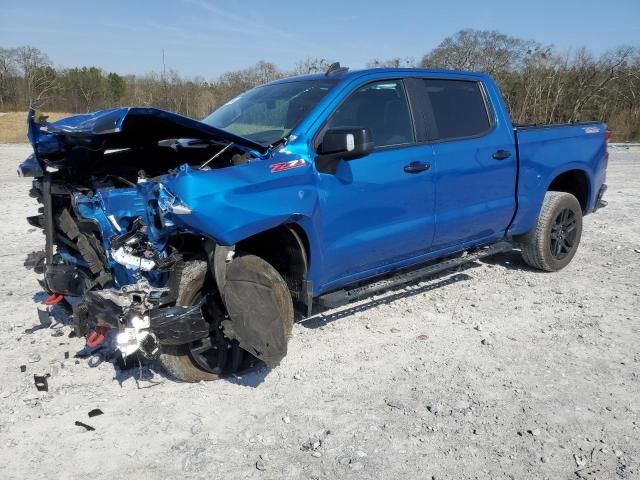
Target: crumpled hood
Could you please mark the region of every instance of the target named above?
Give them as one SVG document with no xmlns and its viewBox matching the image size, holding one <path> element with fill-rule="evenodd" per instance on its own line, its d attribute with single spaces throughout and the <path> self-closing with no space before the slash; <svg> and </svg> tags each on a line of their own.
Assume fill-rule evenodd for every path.
<svg viewBox="0 0 640 480">
<path fill-rule="evenodd" d="M 71 165 L 79 161 L 85 161 L 97 153 L 101 154 L 108 149 L 132 148 L 156 145 L 158 141 L 165 139 L 184 138 L 201 139 L 228 142 L 262 153 L 267 152 L 267 147 L 242 137 L 185 116 L 154 108 L 129 107 L 106 110 L 69 117 L 56 122 L 40 124 L 35 121 L 35 111 L 30 110 L 28 116 L 28 137 L 37 158 L 58 167 Z"/>
</svg>

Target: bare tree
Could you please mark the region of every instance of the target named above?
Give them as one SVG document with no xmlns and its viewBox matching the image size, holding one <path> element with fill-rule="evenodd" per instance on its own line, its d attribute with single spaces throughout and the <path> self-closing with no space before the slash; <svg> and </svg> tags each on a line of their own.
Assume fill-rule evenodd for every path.
<svg viewBox="0 0 640 480">
<path fill-rule="evenodd" d="M 33 108 L 40 108 L 56 90 L 58 86 L 56 71 L 52 67 L 49 58 L 42 52 L 34 47 L 28 46 L 15 48 L 15 61 L 23 76 L 24 82 L 24 94 L 27 105 Z"/>
<path fill-rule="evenodd" d="M 533 41 L 516 38 L 494 31 L 463 30 L 447 38 L 421 59 L 420 66 L 486 71 L 494 76 L 499 85 L 514 122 L 546 123 L 592 119 L 606 120 L 616 140 L 640 140 L 640 49 L 623 46 L 596 57 L 587 48 L 561 52 Z M 82 112 L 121 105 L 153 106 L 200 118 L 237 95 L 258 85 L 289 75 L 325 72 L 332 62 L 325 58 L 309 58 L 299 61 L 293 71 L 285 71 L 264 60 L 247 68 L 225 73 L 214 79 L 186 78 L 174 70 L 122 77 L 113 72 L 107 73 L 96 67 L 54 69 L 47 55 L 33 47 L 21 47 L 14 49 L 0 49 L 0 110 L 22 110 L 30 105 L 50 111 Z M 399 68 L 414 66 L 413 58 L 399 56 L 384 60 L 377 58 L 370 60 L 366 66 Z"/>
<path fill-rule="evenodd" d="M 620 47 L 614 51 L 605 54 L 596 62 L 591 55 L 583 49 L 579 53 L 576 59 L 575 69 L 577 73 L 577 78 L 579 87 L 578 91 L 578 95 L 574 103 L 572 112 L 570 116 L 570 120 L 577 120 L 585 106 L 589 101 L 603 93 L 607 84 L 619 78 L 625 71 L 624 67 L 626 67 L 634 52 L 634 48 L 626 46 L 627 47 Z"/>
<path fill-rule="evenodd" d="M 415 67 L 416 63 L 414 57 L 396 57 L 386 60 L 382 60 L 375 58 L 367 62 L 366 66 L 369 68 L 382 68 L 386 67 L 391 68 L 410 68 Z"/>
<path fill-rule="evenodd" d="M 313 58 L 309 57 L 304 60 L 298 61 L 291 75 L 301 75 L 315 73 L 321 73 L 326 72 L 329 67 L 333 62 L 327 59 L 323 58 Z"/>
<path fill-rule="evenodd" d="M 8 103 L 15 101 L 17 94 L 17 83 L 19 79 L 19 74 L 15 59 L 15 49 L 8 49 L 0 48 L 0 109 L 5 109 Z"/>
<path fill-rule="evenodd" d="M 420 67 L 434 67 L 450 69 L 481 71 L 493 74 L 503 71 L 519 69 L 526 57 L 535 53 L 550 48 L 545 47 L 534 41 L 518 39 L 496 31 L 490 31 L 467 29 L 458 32 L 452 36 L 446 38 L 433 50 L 423 57 Z"/>
</svg>

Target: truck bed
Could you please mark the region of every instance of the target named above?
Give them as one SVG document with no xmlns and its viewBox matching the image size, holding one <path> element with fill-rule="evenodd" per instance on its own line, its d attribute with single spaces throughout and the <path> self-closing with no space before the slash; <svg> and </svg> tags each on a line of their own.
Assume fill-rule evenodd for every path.
<svg viewBox="0 0 640 480">
<path fill-rule="evenodd" d="M 584 208 L 586 214 L 594 210 L 598 193 L 605 179 L 607 157 L 606 142 L 606 124 L 597 122 L 583 122 L 567 124 L 531 124 L 514 126 L 514 133 L 518 158 L 518 177 L 516 186 L 517 212 L 508 232 L 514 235 L 526 233 L 539 213 L 545 193 L 553 179 L 566 172 L 577 171 L 585 174 L 588 191 L 588 199 Z"/>
</svg>

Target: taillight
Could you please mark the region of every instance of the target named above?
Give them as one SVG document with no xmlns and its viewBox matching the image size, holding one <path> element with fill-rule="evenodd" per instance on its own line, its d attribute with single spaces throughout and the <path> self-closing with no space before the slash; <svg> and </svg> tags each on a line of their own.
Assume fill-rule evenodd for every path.
<svg viewBox="0 0 640 480">
<path fill-rule="evenodd" d="M 611 138 L 612 134 L 613 133 L 609 130 L 608 129 L 605 133 L 605 141 L 608 143 Z"/>
</svg>

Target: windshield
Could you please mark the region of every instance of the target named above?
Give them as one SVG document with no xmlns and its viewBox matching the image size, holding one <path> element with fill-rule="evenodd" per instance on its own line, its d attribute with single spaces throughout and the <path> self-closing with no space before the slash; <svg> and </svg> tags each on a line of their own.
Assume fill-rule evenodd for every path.
<svg viewBox="0 0 640 480">
<path fill-rule="evenodd" d="M 296 125 L 319 103 L 337 82 L 336 80 L 324 79 L 318 80 L 295 81 L 262 86 L 250 90 L 229 101 L 204 119 L 203 122 L 216 127 L 265 145 L 272 144 L 287 136 Z"/>
</svg>

